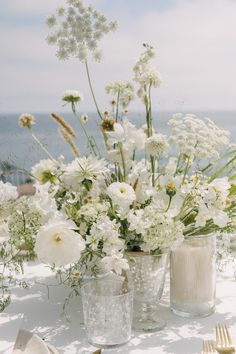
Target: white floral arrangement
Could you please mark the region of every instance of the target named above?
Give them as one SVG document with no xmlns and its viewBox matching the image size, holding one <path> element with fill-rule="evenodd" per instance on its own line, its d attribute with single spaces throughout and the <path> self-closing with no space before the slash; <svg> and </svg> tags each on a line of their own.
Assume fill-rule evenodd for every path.
<svg viewBox="0 0 236 354">
<path fill-rule="evenodd" d="M 80 148 L 76 142 L 77 135 L 73 128 L 59 115 L 52 113 L 52 118 L 58 123 L 62 137 L 70 146 L 74 157 L 72 162 L 66 163 L 62 157 L 58 159 L 54 158 L 33 132 L 33 126 L 36 122 L 36 118 L 29 114 L 20 115 L 19 124 L 30 131 L 33 137 L 47 155 L 47 159 L 39 161 L 32 169 L 30 174 L 35 180 L 35 192 L 33 196 L 16 199 L 15 188 L 0 183 L 0 196 L 1 208 L 5 208 L 13 197 L 13 212 L 6 214 L 2 220 L 9 243 L 19 247 L 24 244 L 44 262 L 52 266 L 55 271 L 64 275 L 63 280 L 75 290 L 85 274 L 96 275 L 101 272 L 114 270 L 118 275 L 128 268 L 127 252 L 137 251 L 157 254 L 178 246 L 185 238 L 213 233 L 223 235 L 232 233 L 236 226 L 236 176 L 235 172 L 236 152 L 235 146 L 230 140 L 230 133 L 220 128 L 210 119 L 200 119 L 192 114 L 174 114 L 168 122 L 170 134 L 164 136 L 155 123 L 155 116 L 152 112 L 152 91 L 161 85 L 160 73 L 150 64 L 155 55 L 155 50 L 149 45 L 145 43 L 143 52 L 133 68 L 134 77 L 133 82 L 117 81 L 109 83 L 104 90 L 112 97 L 110 111 L 104 111 L 100 109 L 94 92 L 88 66 L 89 51 L 97 61 L 101 56 L 96 44 L 103 34 L 115 30 L 116 22 L 110 22 L 91 6 L 86 7 L 81 0 L 67 0 L 67 7 L 58 9 L 57 14 L 48 17 L 47 23 L 55 31 L 47 37 L 48 44 L 54 44 L 58 46 L 57 56 L 64 61 L 73 55 L 85 64 L 92 95 L 97 112 L 97 118 L 106 152 L 102 157 L 95 139 L 88 132 L 86 125 L 89 115 L 79 113 L 79 105 L 84 96 L 77 90 L 66 90 L 62 97 L 63 104 L 69 104 L 88 142 L 89 152 L 87 156 L 80 156 Z M 128 118 L 128 105 L 136 98 L 144 102 L 145 118 L 142 127 L 136 127 Z M 13 216 L 15 221 L 13 226 L 12 221 Z"/>
</svg>

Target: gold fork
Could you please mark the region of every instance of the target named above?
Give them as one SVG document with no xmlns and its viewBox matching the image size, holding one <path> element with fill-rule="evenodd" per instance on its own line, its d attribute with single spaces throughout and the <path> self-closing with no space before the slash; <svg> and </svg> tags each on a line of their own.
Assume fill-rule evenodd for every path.
<svg viewBox="0 0 236 354">
<path fill-rule="evenodd" d="M 211 354 L 216 353 L 215 350 L 215 342 L 211 340 L 204 340 L 203 343 L 203 349 L 202 354 Z"/>
<path fill-rule="evenodd" d="M 230 354 L 235 353 L 235 348 L 233 344 L 232 343 L 231 337 L 230 337 L 228 329 L 226 325 L 218 324 L 216 326 L 216 349 L 218 353 L 223 354 Z"/>
</svg>

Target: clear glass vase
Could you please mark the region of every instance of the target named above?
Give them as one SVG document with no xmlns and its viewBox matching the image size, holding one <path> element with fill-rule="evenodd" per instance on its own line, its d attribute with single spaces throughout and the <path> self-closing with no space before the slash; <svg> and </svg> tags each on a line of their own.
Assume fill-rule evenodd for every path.
<svg viewBox="0 0 236 354">
<path fill-rule="evenodd" d="M 207 235 L 203 236 L 197 236 L 187 239 L 175 250 L 171 252 L 170 259 L 170 299 L 172 311 L 179 316 L 191 318 L 200 317 L 205 317 L 213 313 L 215 309 L 215 296 L 216 274 L 216 239 L 214 235 Z"/>
<path fill-rule="evenodd" d="M 133 289 L 128 283 L 122 279 L 115 279 L 111 280 L 103 279 L 91 280 L 81 287 L 84 320 L 88 341 L 93 345 L 102 348 L 116 347 L 128 342 L 131 336 L 133 299 Z"/>
<path fill-rule="evenodd" d="M 142 252 L 130 252 L 128 255 L 131 273 L 132 275 L 134 291 L 134 300 L 133 323 L 134 329 L 146 331 L 157 331 L 163 328 L 166 324 L 164 320 L 160 317 L 158 309 L 159 307 L 159 302 L 162 296 L 163 292 L 168 261 L 168 253 L 157 255 L 152 255 Z"/>
</svg>

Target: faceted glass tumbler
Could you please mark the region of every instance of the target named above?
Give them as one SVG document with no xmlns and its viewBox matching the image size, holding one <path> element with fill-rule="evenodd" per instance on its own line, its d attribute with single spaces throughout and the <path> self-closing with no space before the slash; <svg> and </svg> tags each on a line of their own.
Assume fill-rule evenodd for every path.
<svg viewBox="0 0 236 354">
<path fill-rule="evenodd" d="M 199 317 L 205 317 L 211 314 L 215 311 L 215 297 L 216 275 L 216 240 L 215 235 L 205 235 L 203 236 L 195 236 L 185 240 L 178 248 L 171 252 L 170 259 L 170 296 L 171 308 L 174 313 L 182 317 L 192 318 Z"/>
<path fill-rule="evenodd" d="M 113 280 L 107 280 L 101 279 L 89 281 L 81 288 L 84 319 L 88 341 L 95 346 L 102 348 L 116 347 L 129 341 L 131 334 L 132 321 L 133 291 L 128 282 L 121 279 Z"/>
<path fill-rule="evenodd" d="M 132 275 L 134 291 L 134 301 L 133 324 L 134 329 L 146 331 L 157 331 L 162 329 L 166 324 L 164 320 L 160 318 L 159 307 L 159 302 L 162 296 L 164 287 L 166 272 L 168 264 L 168 253 L 157 255 L 152 255 L 142 252 L 131 252 L 128 254 L 131 273 Z"/>
</svg>

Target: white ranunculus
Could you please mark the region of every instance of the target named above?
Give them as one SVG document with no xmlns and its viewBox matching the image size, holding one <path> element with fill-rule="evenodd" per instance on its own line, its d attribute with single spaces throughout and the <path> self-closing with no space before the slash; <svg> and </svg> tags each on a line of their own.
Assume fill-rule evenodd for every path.
<svg viewBox="0 0 236 354">
<path fill-rule="evenodd" d="M 126 209 L 135 201 L 136 197 L 134 190 L 131 186 L 126 183 L 122 182 L 114 182 L 107 188 L 107 192 L 108 196 L 112 199 L 113 204 L 117 206 L 122 210 Z"/>
<path fill-rule="evenodd" d="M 35 251 L 39 259 L 40 259 L 44 262 L 57 267 L 65 266 L 69 264 L 73 263 L 79 260 L 81 256 L 81 252 L 85 249 L 85 242 L 79 233 L 73 230 L 77 229 L 76 225 L 72 221 L 61 219 L 55 219 L 44 226 L 40 228 L 36 238 Z"/>
<path fill-rule="evenodd" d="M 18 195 L 17 188 L 9 183 L 3 183 L 1 180 L 0 183 L 0 202 L 1 204 L 11 200 L 14 200 L 18 198 Z"/>
</svg>

